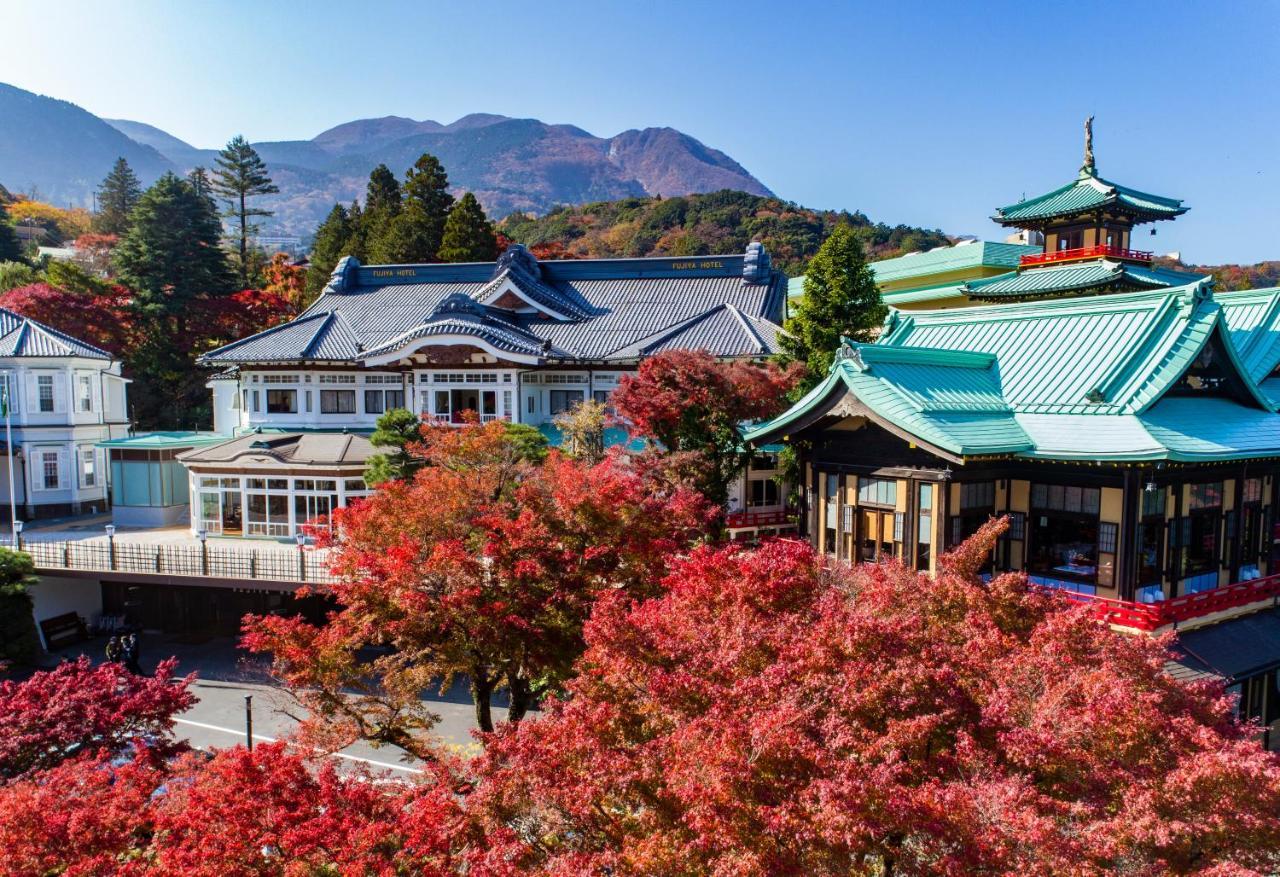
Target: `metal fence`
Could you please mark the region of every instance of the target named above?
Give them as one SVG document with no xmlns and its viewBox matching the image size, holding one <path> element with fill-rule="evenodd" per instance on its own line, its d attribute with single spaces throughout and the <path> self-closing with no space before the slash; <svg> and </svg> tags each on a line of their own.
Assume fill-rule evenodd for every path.
<svg viewBox="0 0 1280 877">
<path fill-rule="evenodd" d="M 331 583 L 335 578 L 330 571 L 326 550 L 244 549 L 205 545 L 158 545 L 121 542 L 107 543 L 95 541 L 21 542 L 21 549 L 32 557 L 37 570 L 68 570 L 293 582 L 315 584 Z"/>
</svg>

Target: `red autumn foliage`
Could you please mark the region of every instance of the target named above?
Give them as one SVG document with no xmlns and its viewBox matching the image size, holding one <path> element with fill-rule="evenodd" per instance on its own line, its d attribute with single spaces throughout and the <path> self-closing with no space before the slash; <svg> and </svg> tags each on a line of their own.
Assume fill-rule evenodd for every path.
<svg viewBox="0 0 1280 877">
<path fill-rule="evenodd" d="M 972 573 L 1001 530 L 996 521 L 968 542 L 935 580 L 892 563 L 828 572 L 807 545 L 776 541 L 755 552 L 705 548 L 676 566 L 665 595 L 636 605 L 624 599 L 602 602 L 585 631 L 589 646 L 567 698 L 541 716 L 500 730 L 489 741 L 476 772 L 483 777 L 468 807 L 486 825 L 488 843 L 473 873 L 821 875 L 854 874 L 1188 874 L 1273 873 L 1280 865 L 1280 761 L 1257 745 L 1253 729 L 1239 724 L 1220 685 L 1181 683 L 1164 674 L 1165 647 L 1155 640 L 1117 635 L 1052 597 L 1028 591 L 1023 576 L 1005 575 L 986 585 Z"/>
<path fill-rule="evenodd" d="M 502 422 L 464 427 L 425 426 L 421 445 L 411 449 L 427 463 L 409 481 L 387 483 L 372 497 L 335 515 L 333 534 L 321 538 L 335 549 L 334 568 L 342 580 L 328 589 L 341 608 L 320 628 L 296 618 L 260 617 L 247 622 L 245 644 L 253 650 L 273 653 L 275 672 L 303 701 L 312 717 L 305 725 L 313 744 L 337 747 L 357 738 L 393 743 L 423 757 L 433 757 L 435 745 L 427 732 L 437 719 L 418 696 L 426 688 L 465 674 L 471 686 L 480 728 L 491 729 L 490 694 L 504 686 L 511 694 L 510 720 L 520 719 L 533 701 L 535 687 L 555 688 L 564 682 L 582 648 L 582 626 L 601 592 L 617 592 L 636 597 L 651 596 L 671 560 L 704 532 L 714 512 L 693 490 L 659 488 L 617 459 L 591 466 L 552 452 L 543 463 L 530 462 Z M 364 663 L 357 652 L 372 646 L 385 652 Z"/>
<path fill-rule="evenodd" d="M 68 291 L 43 283 L 37 283 L 0 293 L 0 306 L 58 330 L 75 338 L 117 355 L 127 352 L 132 344 L 134 321 L 130 309 L 131 293 L 123 287 L 111 286 L 106 294 L 94 295 Z"/>
<path fill-rule="evenodd" d="M 801 367 L 795 363 L 783 370 L 774 364 L 718 360 L 707 351 L 669 350 L 643 360 L 635 374 L 623 377 L 611 400 L 615 410 L 632 434 L 656 440 L 669 453 L 698 454 L 702 476 L 698 484 L 712 502 L 724 505 L 729 486 L 745 465 L 746 456 L 741 449 L 741 424 L 774 416 L 787 405 L 786 395 L 800 377 Z"/>
<path fill-rule="evenodd" d="M 195 304 L 197 319 L 190 322 L 194 337 L 190 340 L 197 350 L 238 340 L 288 320 L 296 315 L 295 302 L 278 289 L 244 289 L 225 297 L 198 300 Z"/>
<path fill-rule="evenodd" d="M 144 737 L 157 750 L 167 750 L 173 716 L 195 702 L 188 688 L 193 676 L 175 682 L 172 675 L 177 662 L 171 659 L 160 663 L 153 677 L 134 676 L 116 662 L 93 666 L 86 656 L 74 662 L 66 662 L 51 671 L 37 673 L 25 681 L 0 681 L 0 779 L 50 768 L 76 752 L 120 752 L 133 740 Z"/>
</svg>

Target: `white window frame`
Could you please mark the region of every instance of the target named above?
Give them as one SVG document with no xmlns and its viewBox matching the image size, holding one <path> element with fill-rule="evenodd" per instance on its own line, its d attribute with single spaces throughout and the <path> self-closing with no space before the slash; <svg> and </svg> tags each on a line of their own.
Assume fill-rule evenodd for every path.
<svg viewBox="0 0 1280 877">
<path fill-rule="evenodd" d="M 58 448 L 41 447 L 34 451 L 39 464 L 32 474 L 32 486 L 33 492 L 49 492 L 63 489 L 62 476 L 62 470 L 63 450 Z M 53 486 L 48 485 L 48 468 L 50 456 L 53 460 L 55 482 Z"/>
<path fill-rule="evenodd" d="M 100 486 L 98 476 L 100 470 L 97 452 L 93 446 L 84 446 L 79 449 L 78 458 L 78 478 L 79 486 L 83 489 L 96 488 Z"/>
<path fill-rule="evenodd" d="M 46 414 L 56 413 L 56 385 L 55 376 L 51 374 L 37 374 L 35 377 L 37 413 Z M 43 390 L 48 387 L 48 409 L 45 408 L 45 398 Z"/>
</svg>

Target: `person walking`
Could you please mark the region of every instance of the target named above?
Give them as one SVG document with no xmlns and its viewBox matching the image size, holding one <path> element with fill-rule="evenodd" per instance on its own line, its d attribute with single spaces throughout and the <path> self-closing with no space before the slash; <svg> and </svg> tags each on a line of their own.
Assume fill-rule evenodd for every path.
<svg viewBox="0 0 1280 877">
<path fill-rule="evenodd" d="M 139 663 L 140 651 L 139 639 L 135 633 L 128 633 L 124 639 L 122 644 L 124 661 L 126 669 L 132 674 L 142 676 L 143 672 Z"/>
<path fill-rule="evenodd" d="M 122 660 L 123 654 L 123 648 L 118 636 L 112 635 L 108 641 L 105 648 L 105 653 L 107 662 L 118 663 Z"/>
</svg>

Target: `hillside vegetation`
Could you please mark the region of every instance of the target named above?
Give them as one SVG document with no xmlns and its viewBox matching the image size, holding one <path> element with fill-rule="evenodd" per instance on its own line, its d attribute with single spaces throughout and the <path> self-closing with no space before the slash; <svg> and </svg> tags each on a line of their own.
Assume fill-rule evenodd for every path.
<svg viewBox="0 0 1280 877">
<path fill-rule="evenodd" d="M 860 212 L 824 211 L 807 208 L 773 197 L 723 190 L 709 193 L 667 198 L 634 198 L 558 208 L 539 218 L 514 213 L 499 223 L 499 232 L 552 258 L 683 256 L 742 252 L 753 239 L 763 242 L 778 267 L 796 277 L 836 225 L 843 222 L 852 226 L 872 260 L 948 244 L 950 240 L 941 231 L 873 222 Z"/>
</svg>

